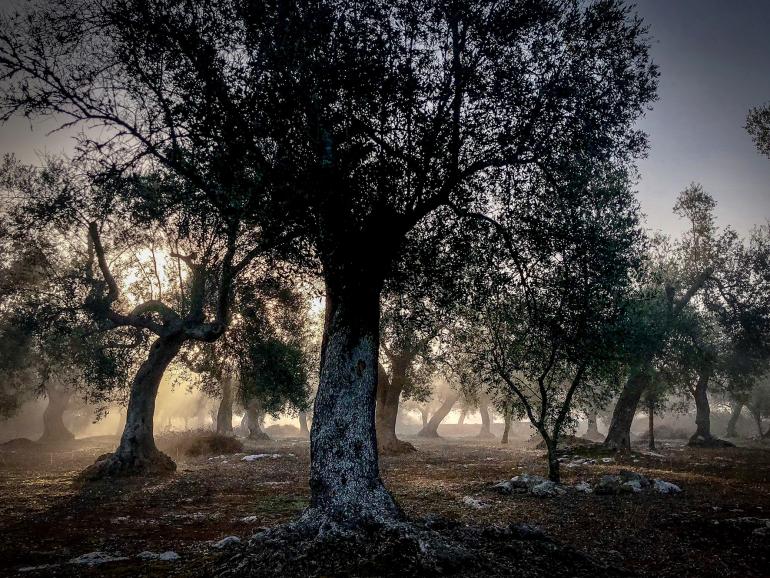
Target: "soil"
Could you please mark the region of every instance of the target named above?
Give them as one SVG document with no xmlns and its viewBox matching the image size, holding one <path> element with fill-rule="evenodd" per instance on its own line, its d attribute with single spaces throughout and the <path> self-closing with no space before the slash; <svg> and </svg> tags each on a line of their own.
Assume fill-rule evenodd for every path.
<svg viewBox="0 0 770 578">
<path fill-rule="evenodd" d="M 533 569 L 561 563 L 564 575 L 579 575 L 592 564 L 615 569 L 597 574 L 626 573 L 647 576 L 767 576 L 770 565 L 770 531 L 761 530 L 770 515 L 770 446 L 727 448 L 689 448 L 680 441 L 659 440 L 656 454 L 641 449 L 608 463 L 562 468 L 563 483 L 596 482 L 601 476 L 627 469 L 677 484 L 684 490 L 680 495 L 642 494 L 601 495 L 570 492 L 555 498 L 540 498 L 527 494 L 500 495 L 491 485 L 523 472 L 545 475 L 544 453 L 521 440 L 502 447 L 496 440 L 407 438 L 419 451 L 381 458 L 382 476 L 413 523 L 406 533 L 431 531 L 453 541 L 474 542 L 489 557 L 517 557 Z M 294 520 L 308 504 L 309 449 L 307 440 L 287 439 L 264 442 L 244 440 L 245 453 L 269 455 L 243 462 L 243 454 L 190 457 L 172 452 L 178 439 L 157 442 L 178 464 L 177 471 L 168 477 L 74 484 L 77 475 L 98 457 L 116 446 L 117 438 L 87 438 L 57 445 L 18 443 L 0 446 L 0 575 L 49 576 L 202 576 L 249 552 L 247 540 L 261 530 Z M 358 574 L 398 574 L 392 556 L 402 550 L 380 546 L 381 558 Z M 89 567 L 67 563 L 74 558 L 97 550 L 123 559 Z M 144 560 L 136 556 L 145 551 L 178 553 L 178 561 Z M 340 557 L 360 546 L 361 542 L 339 539 L 333 546 Z M 293 574 L 285 565 L 250 570 L 257 575 Z M 522 539 L 522 523 L 543 532 L 548 539 Z M 239 536 L 243 544 L 220 550 L 212 546 L 227 536 Z M 403 535 L 386 528 L 394 543 L 401 544 Z M 297 567 L 295 575 L 309 570 Z"/>
</svg>

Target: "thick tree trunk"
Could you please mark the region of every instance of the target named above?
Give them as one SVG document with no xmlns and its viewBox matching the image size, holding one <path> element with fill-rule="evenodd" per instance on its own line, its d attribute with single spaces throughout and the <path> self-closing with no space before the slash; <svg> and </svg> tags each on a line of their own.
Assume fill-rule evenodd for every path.
<svg viewBox="0 0 770 578">
<path fill-rule="evenodd" d="M 375 289 L 355 283 L 350 287 L 332 286 L 327 282 L 325 322 L 321 356 L 319 388 L 315 400 L 314 415 L 311 430 L 311 470 L 310 475 L 311 505 L 305 516 L 306 521 L 344 527 L 359 526 L 367 520 L 384 521 L 401 519 L 402 513 L 380 479 L 375 423 L 375 402 L 378 366 L 379 320 L 379 286 Z"/>
<path fill-rule="evenodd" d="M 269 441 L 270 437 L 262 430 L 261 425 L 262 421 L 264 418 L 264 414 L 258 401 L 252 400 L 247 404 L 245 417 L 248 434 L 247 439 L 263 441 Z"/>
<path fill-rule="evenodd" d="M 233 395 L 232 380 L 230 376 L 227 376 L 222 379 L 222 397 L 217 411 L 216 428 L 217 433 L 224 435 L 233 435 L 232 419 L 233 417 Z"/>
<path fill-rule="evenodd" d="M 406 356 L 392 360 L 392 375 L 390 379 L 381 364 L 378 369 L 376 418 L 376 431 L 379 453 L 384 454 L 395 454 L 406 453 L 417 450 L 412 444 L 399 440 L 396 434 L 396 426 L 401 392 L 405 384 L 407 371 L 411 358 Z"/>
<path fill-rule="evenodd" d="M 710 442 L 712 438 L 710 430 L 710 406 L 708 398 L 708 385 L 711 374 L 711 370 L 703 370 L 700 374 L 694 392 L 694 397 L 696 408 L 696 431 L 690 439 L 690 444 L 697 445 Z"/>
<path fill-rule="evenodd" d="M 428 423 L 429 417 L 429 409 L 426 404 L 426 406 L 421 406 L 419 409 L 421 415 L 422 425 L 423 429 Z"/>
<path fill-rule="evenodd" d="M 560 463 L 558 459 L 556 441 L 542 434 L 547 449 L 548 471 L 548 479 L 556 483 L 560 483 Z"/>
<path fill-rule="evenodd" d="M 586 438 L 590 440 L 596 440 L 601 438 L 601 434 L 598 429 L 598 420 L 597 413 L 594 411 L 587 413 L 587 429 L 585 435 Z"/>
<path fill-rule="evenodd" d="M 304 437 L 309 437 L 310 434 L 308 426 L 308 416 L 306 411 L 300 411 L 298 416 L 300 427 L 300 434 Z"/>
<path fill-rule="evenodd" d="M 458 399 L 458 396 L 454 393 L 450 393 L 447 398 L 429 420 L 427 424 L 418 434 L 419 437 L 438 438 L 438 428 L 441 423 L 451 411 Z"/>
<path fill-rule="evenodd" d="M 477 436 L 478 438 L 485 439 L 490 439 L 494 437 L 491 431 L 491 421 L 487 399 L 481 399 L 479 405 L 479 409 L 482 421 L 482 426 Z"/>
<path fill-rule="evenodd" d="M 648 403 L 648 437 L 649 435 L 648 444 L 648 448 L 654 451 L 656 448 L 655 444 L 654 429 L 654 400 L 651 398 Z"/>
<path fill-rule="evenodd" d="M 92 466 L 84 472 L 85 477 L 92 478 L 104 476 L 143 475 L 163 474 L 174 471 L 177 467 L 168 456 L 158 450 L 154 442 L 153 425 L 156 397 L 161 380 L 166 369 L 179 352 L 185 340 L 183 334 L 175 334 L 168 336 L 160 337 L 151 345 L 148 357 L 141 365 L 132 383 L 126 419 L 126 425 L 116 452 L 102 457 Z"/>
<path fill-rule="evenodd" d="M 509 444 L 509 434 L 512 422 L 512 416 L 510 412 L 506 411 L 504 414 L 504 429 L 501 441 L 502 444 Z"/>
<path fill-rule="evenodd" d="M 458 418 L 457 425 L 463 425 L 465 421 L 467 413 L 467 409 L 462 409 Z"/>
<path fill-rule="evenodd" d="M 741 414 L 744 404 L 739 401 L 733 401 L 731 404 L 731 415 L 727 425 L 726 436 L 734 438 L 738 437 L 737 430 L 737 424 L 740 418 Z"/>
<path fill-rule="evenodd" d="M 707 366 L 700 374 L 694 393 L 696 408 L 696 431 L 690 439 L 688 445 L 695 446 L 718 447 L 729 447 L 734 445 L 731 443 L 712 436 L 710 429 L 710 407 L 708 397 L 708 386 L 710 378 L 712 374 L 712 369 Z"/>
<path fill-rule="evenodd" d="M 615 450 L 630 450 L 631 444 L 631 427 L 639 402 L 644 391 L 648 387 L 650 378 L 646 367 L 633 372 L 628 378 L 615 407 L 608 432 L 604 442 L 605 447 Z"/>
<path fill-rule="evenodd" d="M 74 439 L 74 434 L 67 429 L 63 421 L 63 415 L 69 403 L 72 394 L 65 388 L 59 388 L 52 384 L 46 384 L 46 392 L 48 399 L 48 403 L 43 415 L 43 424 L 44 428 L 43 433 L 39 441 L 43 443 L 54 443 L 68 441 Z"/>
</svg>

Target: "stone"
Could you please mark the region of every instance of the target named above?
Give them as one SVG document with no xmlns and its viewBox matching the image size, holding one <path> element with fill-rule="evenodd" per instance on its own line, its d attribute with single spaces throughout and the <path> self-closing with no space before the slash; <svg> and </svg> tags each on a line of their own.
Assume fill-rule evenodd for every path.
<svg viewBox="0 0 770 578">
<path fill-rule="evenodd" d="M 653 486 L 655 491 L 662 494 L 674 494 L 679 493 L 683 490 L 677 485 L 660 479 L 655 479 L 653 482 Z"/>
<path fill-rule="evenodd" d="M 241 539 L 236 536 L 227 536 L 212 546 L 213 548 L 222 550 L 234 545 L 241 544 Z"/>
</svg>

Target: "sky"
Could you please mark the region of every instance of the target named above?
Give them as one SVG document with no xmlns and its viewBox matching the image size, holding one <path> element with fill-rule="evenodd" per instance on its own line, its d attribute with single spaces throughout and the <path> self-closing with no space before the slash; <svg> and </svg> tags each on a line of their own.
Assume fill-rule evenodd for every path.
<svg viewBox="0 0 770 578">
<path fill-rule="evenodd" d="M 650 135 L 651 150 L 648 157 L 640 162 L 641 180 L 638 187 L 640 200 L 649 228 L 676 235 L 684 225 L 671 211 L 677 193 L 693 181 L 701 183 L 717 200 L 718 224 L 731 226 L 744 233 L 770 218 L 770 160 L 757 152 L 744 127 L 747 110 L 770 100 L 770 0 L 636 0 L 637 10 L 650 27 L 653 60 L 660 66 L 659 100 L 639 125 Z M 40 152 L 56 153 L 69 145 L 68 135 L 45 136 L 54 124 L 36 125 L 32 131 L 28 121 L 18 118 L 0 129 L 0 153 L 14 152 L 25 162 L 34 162 Z"/>
<path fill-rule="evenodd" d="M 684 226 L 671 211 L 676 195 L 691 182 L 698 182 L 717 199 L 717 214 L 720 225 L 731 225 L 742 233 L 770 218 L 770 159 L 759 154 L 744 128 L 747 113 L 750 108 L 770 101 L 770 0 L 637 0 L 637 10 L 651 28 L 653 58 L 660 68 L 659 99 L 640 125 L 650 136 L 650 154 L 640 164 L 642 179 L 639 185 L 640 200 L 650 227 L 672 233 L 680 232 Z"/>
</svg>

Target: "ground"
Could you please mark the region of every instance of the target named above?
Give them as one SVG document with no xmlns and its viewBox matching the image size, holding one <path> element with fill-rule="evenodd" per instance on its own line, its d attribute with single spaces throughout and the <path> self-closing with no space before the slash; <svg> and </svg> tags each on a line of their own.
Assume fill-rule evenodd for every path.
<svg viewBox="0 0 770 578">
<path fill-rule="evenodd" d="M 690 449 L 671 441 L 655 456 L 641 450 L 612 462 L 563 469 L 563 482 L 593 481 L 624 468 L 678 484 L 685 490 L 677 496 L 651 493 L 604 496 L 571 492 L 559 497 L 541 498 L 525 494 L 501 495 L 491 485 L 522 472 L 544 474 L 543 451 L 523 442 L 507 447 L 493 441 L 457 438 L 434 440 L 411 439 L 419 452 L 382 458 L 383 477 L 410 518 L 435 515 L 472 524 L 504 525 L 523 522 L 538 527 L 557 542 L 567 544 L 595 559 L 643 576 L 767 576 L 770 565 L 770 531 L 761 530 L 762 520 L 770 518 L 770 448 Z M 173 454 L 175 445 L 168 441 L 166 448 L 178 463 L 178 471 L 169 478 L 80 485 L 72 483 L 80 471 L 116 444 L 115 438 L 91 438 L 57 446 L 0 445 L 0 575 L 111 575 L 192 576 L 205 574 L 202 568 L 224 554 L 212 545 L 230 535 L 246 539 L 260 529 L 293 519 L 308 503 L 309 446 L 306 440 L 292 439 L 267 442 L 246 441 L 246 454 L 272 454 L 249 462 L 240 455 L 188 457 Z M 90 567 L 67 564 L 70 559 L 96 550 L 126 559 Z M 178 561 L 142 560 L 136 556 L 143 551 L 178 553 Z"/>
</svg>

